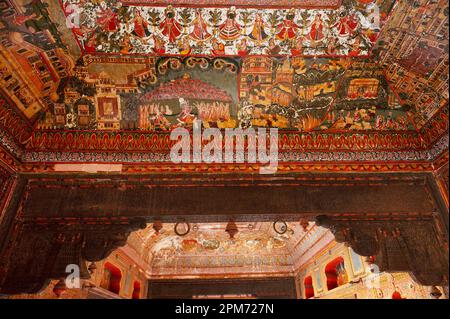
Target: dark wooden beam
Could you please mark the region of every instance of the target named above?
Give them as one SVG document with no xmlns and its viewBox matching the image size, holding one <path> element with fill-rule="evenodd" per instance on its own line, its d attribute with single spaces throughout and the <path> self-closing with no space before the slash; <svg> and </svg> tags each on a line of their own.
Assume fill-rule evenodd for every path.
<svg viewBox="0 0 450 319">
<path fill-rule="evenodd" d="M 295 174 L 272 177 L 206 176 L 179 175 L 165 176 L 158 175 L 130 176 L 105 174 L 92 176 L 29 176 L 29 196 L 23 207 L 27 217 L 59 218 L 64 217 L 108 217 L 119 216 L 131 218 L 141 217 L 151 221 L 157 218 L 167 222 L 183 219 L 190 221 L 227 221 L 232 217 L 238 220 L 270 221 L 280 217 L 286 220 L 297 220 L 302 217 L 330 214 L 334 215 L 347 214 L 363 215 L 372 214 L 430 214 L 435 208 L 427 190 L 427 174 Z"/>
</svg>

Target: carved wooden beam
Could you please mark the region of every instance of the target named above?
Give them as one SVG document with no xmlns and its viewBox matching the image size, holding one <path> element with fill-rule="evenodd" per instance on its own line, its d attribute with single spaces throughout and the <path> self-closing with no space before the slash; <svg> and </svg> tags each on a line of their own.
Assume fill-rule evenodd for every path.
<svg viewBox="0 0 450 319">
<path fill-rule="evenodd" d="M 426 216 L 411 218 L 406 217 L 393 219 L 389 218 L 381 219 L 374 217 L 363 219 L 346 219 L 321 215 L 316 217 L 316 224 L 329 229 L 335 236 L 336 241 L 347 244 L 358 254 L 365 256 L 375 256 L 375 262 L 381 271 L 394 272 L 410 272 L 419 284 L 430 286 L 445 284 L 449 269 L 449 262 L 448 245 L 436 224 L 434 216 Z"/>
<path fill-rule="evenodd" d="M 0 293 L 8 294 L 27 293 L 34 293 L 38 292 L 47 285 L 50 279 L 59 279 L 67 277 L 66 267 L 70 264 L 74 264 L 80 266 L 80 278 L 85 279 L 90 278 L 86 266 L 86 261 L 99 261 L 105 258 L 114 250 L 126 243 L 128 236 L 131 232 L 145 227 L 145 220 L 138 218 L 131 219 L 123 218 L 90 218 L 54 219 L 38 218 L 26 221 L 15 226 L 17 240 L 10 244 L 9 254 L 2 256 L 3 261 L 0 266 L 2 270 L 0 274 Z"/>
</svg>

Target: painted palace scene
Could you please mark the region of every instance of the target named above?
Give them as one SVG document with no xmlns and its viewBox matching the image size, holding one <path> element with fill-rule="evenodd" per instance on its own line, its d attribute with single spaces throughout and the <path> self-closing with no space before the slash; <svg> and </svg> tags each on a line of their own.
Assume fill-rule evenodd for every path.
<svg viewBox="0 0 450 319">
<path fill-rule="evenodd" d="M 19 0 L 0 0 L 0 299 L 448 299 L 449 263 L 449 139 L 449 5 L 447 0 Z"/>
</svg>

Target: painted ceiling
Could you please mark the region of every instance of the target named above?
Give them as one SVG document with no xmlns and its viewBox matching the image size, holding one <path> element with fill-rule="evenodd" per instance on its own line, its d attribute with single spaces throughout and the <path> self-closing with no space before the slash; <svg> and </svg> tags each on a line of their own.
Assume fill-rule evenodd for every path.
<svg viewBox="0 0 450 319">
<path fill-rule="evenodd" d="M 232 128 L 237 127 L 276 127 L 280 129 L 281 162 L 351 161 L 431 161 L 448 148 L 448 3 L 444 0 L 326 0 L 263 1 L 243 0 L 194 1 L 186 0 L 0 0 L 0 138 L 3 149 L 22 162 L 90 162 L 151 163 L 168 161 L 167 152 L 171 145 L 167 134 L 175 127 L 191 127 L 195 118 L 201 120 L 204 127 Z"/>
<path fill-rule="evenodd" d="M 153 224 L 149 224 L 146 229 L 132 233 L 128 239 L 128 243 L 150 267 L 152 276 L 180 276 L 188 274 L 203 275 L 212 275 L 228 273 L 277 273 L 290 272 L 303 263 L 310 260 L 314 253 L 333 241 L 334 237 L 329 231 L 312 223 L 304 228 L 298 223 L 287 223 L 287 230 L 283 235 L 275 232 L 273 223 L 265 222 L 236 222 L 238 232 L 232 239 L 226 231 L 227 223 L 204 223 L 190 225 L 190 232 L 184 236 L 177 235 L 174 229 L 175 224 L 163 224 L 163 228 L 157 233 L 153 228 Z"/>
</svg>

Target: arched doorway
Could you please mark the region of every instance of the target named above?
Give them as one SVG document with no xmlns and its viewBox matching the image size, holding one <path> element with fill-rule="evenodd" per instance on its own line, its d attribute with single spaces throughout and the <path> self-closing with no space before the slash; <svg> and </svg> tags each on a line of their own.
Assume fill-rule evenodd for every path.
<svg viewBox="0 0 450 319">
<path fill-rule="evenodd" d="M 132 299 L 140 299 L 140 282 L 136 281 L 134 281 L 133 288 Z"/>
<path fill-rule="evenodd" d="M 108 290 L 113 293 L 119 295 L 120 289 L 120 285 L 122 277 L 122 274 L 119 268 L 108 262 L 106 262 L 104 266 L 103 280 L 102 281 L 101 287 Z"/>
<path fill-rule="evenodd" d="M 312 278 L 313 277 L 309 276 L 305 278 L 304 282 L 305 294 L 305 298 L 308 299 L 312 298 L 316 295 L 314 295 L 314 290 L 313 285 Z"/>
<path fill-rule="evenodd" d="M 346 284 L 348 281 L 348 279 L 344 264 L 344 259 L 341 257 L 337 257 L 326 265 L 325 270 L 325 272 L 327 280 L 327 290 L 331 290 L 339 286 Z"/>
</svg>

